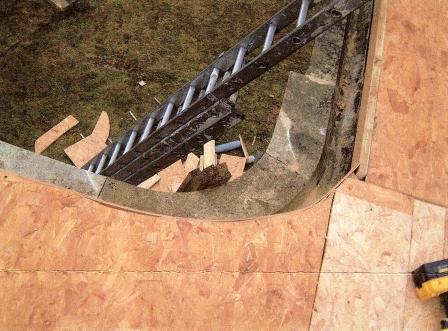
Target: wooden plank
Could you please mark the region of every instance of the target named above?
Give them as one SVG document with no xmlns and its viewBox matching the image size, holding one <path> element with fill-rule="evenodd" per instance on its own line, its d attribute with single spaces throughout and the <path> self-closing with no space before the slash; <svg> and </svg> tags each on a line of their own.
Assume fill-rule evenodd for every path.
<svg viewBox="0 0 448 331">
<path fill-rule="evenodd" d="M 337 191 L 375 204 L 375 205 L 393 209 L 411 215 L 413 214 L 414 206 L 414 199 L 404 194 L 372 184 L 353 178 L 347 178 L 337 190 Z"/>
<path fill-rule="evenodd" d="M 374 129 L 376 109 L 380 83 L 384 54 L 384 48 L 386 32 L 387 16 L 387 2 L 390 0 L 376 0 L 374 3 L 374 8 L 366 69 L 362 97 L 359 114 L 357 130 L 352 160 L 352 166 L 356 166 L 359 164 L 356 174 L 360 179 L 364 179 L 367 175 L 369 161 Z"/>
<path fill-rule="evenodd" d="M 448 48 L 448 27 L 445 14 L 448 10 L 448 1 L 440 1 L 423 2 L 416 0 L 387 1 L 387 18 L 385 50 L 376 114 L 376 125 L 368 170 L 367 181 L 408 194 L 419 199 L 448 207 L 448 141 L 447 137 L 448 125 L 447 96 L 448 92 L 448 71 L 440 68 L 447 68 Z"/>
<path fill-rule="evenodd" d="M 0 171 L 0 229 L 0 265 L 5 272 L 0 272 L 0 330 L 80 329 L 92 330 L 135 329 L 151 326 L 155 328 L 213 330 L 222 328 L 251 330 L 308 329 L 325 239 L 332 196 L 327 198 L 312 208 L 250 220 L 228 222 L 166 217 L 109 205 L 103 201 L 97 201 L 71 191 L 21 178 L 12 173 Z M 173 310 L 178 317 L 173 323 Z"/>
<path fill-rule="evenodd" d="M 250 156 L 245 143 L 241 135 L 239 135 L 239 138 L 241 145 L 244 155 L 245 158 L 248 159 L 249 159 L 249 155 Z"/>
<path fill-rule="evenodd" d="M 160 180 L 160 176 L 156 174 L 145 181 L 138 185 L 138 187 L 146 189 L 150 189 L 151 188 Z"/>
<path fill-rule="evenodd" d="M 150 188 L 154 191 L 165 192 L 172 192 L 173 184 L 182 183 L 185 177 L 188 175 L 181 160 L 179 160 L 174 163 L 160 172 L 159 173 L 160 180 L 154 185 Z"/>
<path fill-rule="evenodd" d="M 232 176 L 229 181 L 229 182 L 234 180 L 240 177 L 244 172 L 245 167 L 246 163 L 246 158 L 224 154 L 222 154 L 219 161 L 220 164 L 226 164 L 228 169 Z"/>
<path fill-rule="evenodd" d="M 338 273 L 321 273 L 318 283 L 318 287 L 310 329 L 311 331 L 332 330 L 402 330 L 403 321 L 408 317 L 404 315 L 404 295 L 406 288 L 407 276 L 402 274 Z"/>
<path fill-rule="evenodd" d="M 188 154 L 187 158 L 184 164 L 185 170 L 185 171 L 190 172 L 198 168 L 199 164 L 200 158 L 195 155 L 194 153 L 189 153 L 191 154 Z"/>
<path fill-rule="evenodd" d="M 413 217 L 407 214 L 387 208 L 337 192 L 333 204 L 322 271 L 327 272 L 407 272 L 410 250 L 410 245 Z"/>
<path fill-rule="evenodd" d="M 410 264 L 409 271 L 415 270 L 417 268 L 422 264 L 443 259 L 444 253 L 445 216 L 446 210 L 444 208 L 420 201 L 416 200 L 414 206 L 414 215 L 410 256 Z"/>
<path fill-rule="evenodd" d="M 77 119 L 71 115 L 63 120 L 51 129 L 38 138 L 35 142 L 35 153 L 40 154 L 53 143 L 69 130 L 75 126 L 79 123 Z"/>
<path fill-rule="evenodd" d="M 200 155 L 199 170 L 202 171 L 204 170 L 204 156 L 202 155 Z"/>
<path fill-rule="evenodd" d="M 106 142 L 109 136 L 110 126 L 109 118 L 106 112 L 102 111 L 100 116 L 91 135 L 90 135 L 63 150 L 67 155 L 78 168 L 82 168 L 83 166 L 100 152 L 106 147 Z"/>
<path fill-rule="evenodd" d="M 311 313 L 317 278 L 316 274 L 284 273 L 258 273 L 240 274 L 236 272 L 204 272 L 184 273 L 162 272 L 87 272 L 83 271 L 71 272 L 10 272 L 0 271 L 0 329 L 7 330 L 206 330 L 307 330 Z"/>
<path fill-rule="evenodd" d="M 414 283 L 411 276 L 408 276 L 408 282 L 407 282 L 405 298 L 403 301 L 405 307 L 404 320 L 404 324 L 403 331 L 410 331 L 422 330 L 429 331 L 440 331 L 440 322 L 445 316 L 441 305 L 439 299 L 436 298 L 432 300 L 423 301 L 418 298 Z"/>
<path fill-rule="evenodd" d="M 420 201 L 416 200 L 414 207 L 414 219 L 413 224 L 409 267 L 409 271 L 415 270 L 423 264 L 443 259 L 444 253 L 444 236 L 446 210 L 444 208 Z M 411 276 L 409 276 L 406 292 L 406 297 L 404 301 L 405 307 L 405 311 L 404 330 L 439 330 L 439 321 L 444 317 L 443 312 L 437 299 L 423 302 L 417 297 L 414 283 Z"/>
<path fill-rule="evenodd" d="M 0 241 L 2 245 L 0 252 L 0 267 L 5 270 L 121 270 L 170 271 L 177 273 L 210 270 L 216 271 L 246 273 L 259 272 L 300 273 L 309 272 L 315 274 L 320 270 L 332 198 L 328 197 L 313 207 L 284 214 L 272 215 L 252 220 L 226 222 L 167 217 L 128 209 L 92 199 L 72 191 L 22 178 L 10 172 L 0 170 L 0 228 Z M 265 294 L 257 292 L 257 296 L 265 298 Z"/>
<path fill-rule="evenodd" d="M 215 140 L 212 140 L 204 144 L 204 161 L 203 168 L 205 169 L 211 166 L 216 166 L 216 157 Z"/>
<path fill-rule="evenodd" d="M 445 239 L 444 254 L 444 258 L 447 259 L 448 257 L 448 209 L 446 209 L 446 213 L 445 228 Z"/>
</svg>

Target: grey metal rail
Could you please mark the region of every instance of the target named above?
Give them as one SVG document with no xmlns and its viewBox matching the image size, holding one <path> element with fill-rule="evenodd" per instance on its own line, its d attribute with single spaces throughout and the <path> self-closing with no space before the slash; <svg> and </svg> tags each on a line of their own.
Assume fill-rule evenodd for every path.
<svg viewBox="0 0 448 331">
<path fill-rule="evenodd" d="M 256 29 L 238 42 L 234 47 L 222 54 L 207 68 L 191 81 L 177 91 L 145 118 L 134 123 L 133 127 L 84 166 L 85 169 L 134 184 L 140 183 L 180 157 L 186 156 L 191 150 L 199 147 L 205 141 L 216 138 L 227 128 L 238 123 L 244 117 L 233 107 L 238 91 L 243 87 L 261 75 L 362 5 L 371 0 L 329 0 L 321 10 L 309 18 L 309 10 L 313 5 L 311 0 L 295 0 L 285 7 Z M 278 37 L 279 31 L 289 29 L 283 38 Z M 178 110 L 173 115 L 173 108 Z"/>
</svg>

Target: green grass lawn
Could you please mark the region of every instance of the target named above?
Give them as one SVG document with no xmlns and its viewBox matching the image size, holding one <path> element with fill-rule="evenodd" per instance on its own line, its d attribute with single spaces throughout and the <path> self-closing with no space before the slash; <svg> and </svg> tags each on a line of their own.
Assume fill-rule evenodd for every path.
<svg viewBox="0 0 448 331">
<path fill-rule="evenodd" d="M 55 21 L 10 50 L 0 58 L 0 139 L 33 151 L 35 139 L 70 114 L 74 115 L 81 123 L 51 146 L 44 154 L 62 161 L 69 162 L 62 149 L 81 139 L 80 134 L 89 135 L 101 111 L 107 111 L 111 120 L 111 139 L 117 137 L 130 127 L 133 120 L 127 112 L 131 111 L 138 117 L 142 117 L 157 106 L 154 97 L 162 101 L 213 61 L 213 59 L 282 7 L 289 1 L 258 0 L 92 0 L 90 10 L 76 11 L 63 19 Z M 276 109 L 281 103 L 289 71 L 304 72 L 313 46 L 309 45 L 242 91 L 237 106 L 246 116 L 246 120 L 238 126 L 228 131 L 221 141 L 235 140 L 240 133 L 249 144 L 249 151 L 261 153 L 266 149 L 275 123 Z M 142 88 L 137 85 L 141 79 L 148 83 Z M 254 136 L 258 137 L 255 144 L 251 145 Z"/>
</svg>

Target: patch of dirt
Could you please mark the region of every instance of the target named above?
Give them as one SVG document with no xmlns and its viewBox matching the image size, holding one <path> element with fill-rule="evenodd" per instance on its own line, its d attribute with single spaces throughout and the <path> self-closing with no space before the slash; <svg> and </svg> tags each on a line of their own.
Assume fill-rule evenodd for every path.
<svg viewBox="0 0 448 331">
<path fill-rule="evenodd" d="M 42 29 L 42 24 L 46 22 L 53 9 L 43 0 L 9 0 L 10 6 L 4 3 L 0 7 L 0 28 L 8 33 L 8 42 L 2 41 L 1 46 L 8 50 L 0 58 L 0 139 L 33 151 L 35 139 L 70 114 L 74 115 L 81 123 L 46 150 L 43 154 L 65 162 L 70 162 L 62 150 L 81 138 L 80 134 L 89 135 L 101 111 L 107 111 L 111 120 L 111 138 L 119 137 L 134 122 L 128 112 L 132 111 L 137 117 L 142 117 L 157 106 L 156 98 L 162 101 L 207 66 L 220 54 L 290 1 L 254 0 L 101 0 L 83 1 L 82 11 L 74 10 L 62 20 L 54 20 Z M 259 154 L 265 150 L 270 140 L 277 113 L 272 111 L 274 105 L 280 105 L 290 70 L 305 73 L 313 45 L 309 45 L 241 91 L 237 106 L 247 117 L 243 123 L 227 132 L 221 141 L 235 140 L 240 133 L 249 144 L 250 153 Z M 140 80 L 146 81 L 147 85 L 143 87 L 137 86 Z M 35 28 L 25 26 L 29 20 Z M 30 12 L 30 4 L 38 9 Z M 258 137 L 255 144 L 251 145 L 254 136 Z M 28 33 L 23 32 L 24 28 L 30 29 Z"/>
</svg>

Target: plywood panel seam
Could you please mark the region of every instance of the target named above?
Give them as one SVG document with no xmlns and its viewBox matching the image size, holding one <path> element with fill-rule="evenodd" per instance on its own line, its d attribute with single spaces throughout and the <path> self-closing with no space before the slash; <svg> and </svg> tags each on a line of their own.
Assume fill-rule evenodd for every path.
<svg viewBox="0 0 448 331">
<path fill-rule="evenodd" d="M 423 199 L 419 197 L 414 196 L 406 192 L 383 185 L 379 183 L 374 182 L 370 182 L 366 179 L 367 180 L 362 180 L 360 181 L 364 182 L 369 185 L 373 185 L 381 188 L 396 193 L 401 194 L 412 199 L 418 200 L 427 203 L 438 207 L 447 208 L 448 206 L 425 199 Z"/>
<path fill-rule="evenodd" d="M 376 0 L 374 4 L 373 22 L 370 37 L 369 51 L 365 75 L 365 85 L 363 90 L 356 136 L 353 160 L 358 161 L 360 165 L 356 172 L 359 179 L 363 179 L 367 176 L 371 147 L 374 138 L 374 134 L 376 119 L 376 112 L 381 82 L 382 69 L 384 57 L 385 40 L 387 21 L 387 16 L 385 11 L 387 6 L 387 0 Z"/>
<path fill-rule="evenodd" d="M 242 271 L 237 269 L 233 270 L 167 270 L 169 269 L 161 270 L 128 270 L 124 269 L 118 270 L 110 269 L 106 270 L 72 269 L 34 269 L 30 268 L 28 269 L 0 269 L 0 272 L 9 273 L 65 273 L 108 274 L 211 274 L 215 273 L 228 274 L 256 275 L 257 274 L 285 274 L 322 275 L 330 274 L 339 275 L 368 275 L 391 276 L 395 275 L 412 276 L 412 272 L 392 272 L 370 271 L 320 271 L 322 272 L 314 271 L 310 271 L 294 270 L 290 271 L 278 270 L 268 271 L 264 270 L 246 271 Z"/>
</svg>

